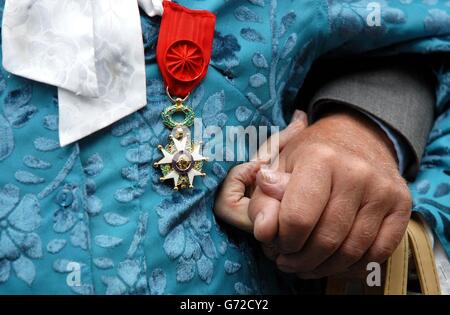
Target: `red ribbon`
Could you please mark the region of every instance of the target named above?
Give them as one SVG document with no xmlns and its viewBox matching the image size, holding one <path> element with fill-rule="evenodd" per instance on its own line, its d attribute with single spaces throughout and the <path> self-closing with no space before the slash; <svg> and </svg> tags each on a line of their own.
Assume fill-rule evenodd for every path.
<svg viewBox="0 0 450 315">
<path fill-rule="evenodd" d="M 215 15 L 209 11 L 203 10 L 192 10 L 172 2 L 163 1 L 164 12 L 162 18 L 157 46 L 157 59 L 159 67 L 165 83 L 173 97 L 185 97 L 203 80 L 206 75 L 211 56 L 215 24 Z"/>
</svg>

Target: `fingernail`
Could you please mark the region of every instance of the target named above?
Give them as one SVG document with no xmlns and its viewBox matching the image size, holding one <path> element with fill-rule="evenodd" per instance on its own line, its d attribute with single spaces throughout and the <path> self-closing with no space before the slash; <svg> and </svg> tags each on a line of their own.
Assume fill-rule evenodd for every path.
<svg viewBox="0 0 450 315">
<path fill-rule="evenodd" d="M 261 168 L 260 171 L 261 177 L 263 181 L 270 184 L 274 184 L 278 182 L 278 177 L 274 172 L 267 168 Z"/>
<path fill-rule="evenodd" d="M 295 110 L 292 117 L 291 123 L 294 122 L 304 121 L 305 122 L 307 121 L 307 117 L 305 112 L 299 110 Z"/>
<path fill-rule="evenodd" d="M 269 167 L 268 162 L 269 164 L 269 160 L 265 159 L 257 159 L 252 161 L 253 162 L 255 162 L 259 164 L 260 166 L 260 168 L 267 168 Z"/>
<path fill-rule="evenodd" d="M 268 170 L 270 170 L 270 165 L 267 163 L 261 165 L 261 169 Z"/>
</svg>

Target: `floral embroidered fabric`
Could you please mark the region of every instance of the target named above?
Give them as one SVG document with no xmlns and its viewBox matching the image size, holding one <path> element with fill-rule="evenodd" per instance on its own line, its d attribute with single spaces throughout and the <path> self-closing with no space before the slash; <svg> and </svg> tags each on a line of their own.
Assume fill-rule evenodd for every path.
<svg viewBox="0 0 450 315">
<path fill-rule="evenodd" d="M 213 216 L 212 207 L 218 186 L 235 163 L 212 161 L 205 166 L 208 175 L 193 189 L 174 194 L 172 188 L 160 182 L 158 172 L 151 164 L 161 156 L 156 147 L 169 135 L 160 118 L 161 111 L 168 105 L 164 87 L 156 65 L 155 50 L 159 21 L 142 15 L 141 21 L 146 60 L 147 106 L 99 132 L 60 149 L 58 135 L 58 102 L 56 88 L 15 76 L 0 70 L 0 293 L 99 294 L 238 294 L 279 293 L 290 290 L 289 281 L 276 272 L 274 266 L 264 258 L 249 236 L 222 228 Z M 374 50 L 381 54 L 408 52 L 426 53 L 450 51 L 450 9 L 446 1 L 382 1 L 382 25 L 377 28 L 368 26 L 366 21 L 368 1 L 276 0 L 221 1 L 180 0 L 180 4 L 196 9 L 206 9 L 218 14 L 210 68 L 205 79 L 189 98 L 189 104 L 204 124 L 222 127 L 229 125 L 286 126 L 284 109 L 290 108 L 313 60 L 330 51 L 337 55 Z M 439 83 L 436 109 L 439 117 L 433 130 L 418 179 L 411 187 L 415 197 L 415 210 L 424 213 L 445 249 L 450 250 L 449 168 L 450 119 L 446 111 L 450 100 L 450 67 L 448 58 L 436 61 L 435 70 Z M 205 141 L 205 147 L 214 146 L 213 141 Z"/>
</svg>

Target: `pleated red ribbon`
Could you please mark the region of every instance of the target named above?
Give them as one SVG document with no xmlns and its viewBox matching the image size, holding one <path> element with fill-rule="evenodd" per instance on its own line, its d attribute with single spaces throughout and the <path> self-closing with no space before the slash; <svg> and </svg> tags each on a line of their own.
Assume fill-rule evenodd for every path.
<svg viewBox="0 0 450 315">
<path fill-rule="evenodd" d="M 215 24 L 216 19 L 214 14 L 205 10 L 192 10 L 172 2 L 163 1 L 164 12 L 162 18 L 157 46 L 157 61 L 165 83 L 173 97 L 185 98 L 206 76 L 211 56 Z"/>
</svg>

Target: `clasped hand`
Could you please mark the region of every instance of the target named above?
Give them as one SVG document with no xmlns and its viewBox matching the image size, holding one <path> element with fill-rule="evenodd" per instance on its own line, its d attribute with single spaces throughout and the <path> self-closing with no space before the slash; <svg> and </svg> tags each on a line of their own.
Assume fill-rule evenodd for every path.
<svg viewBox="0 0 450 315">
<path fill-rule="evenodd" d="M 382 130 L 372 122 L 359 113 L 350 110 L 330 113 L 308 127 L 305 113 L 296 111 L 289 126 L 279 133 L 279 154 L 276 166 L 268 164 L 264 158 L 236 166 L 229 173 L 222 186 L 215 204 L 215 214 L 227 223 L 252 234 L 262 244 L 265 254 L 275 261 L 280 271 L 297 274 L 301 278 L 318 278 L 348 271 L 363 270 L 369 262 L 383 262 L 393 253 L 403 236 L 411 213 L 411 197 L 405 181 L 399 173 L 394 148 Z M 266 144 L 270 145 L 270 138 Z"/>
</svg>

